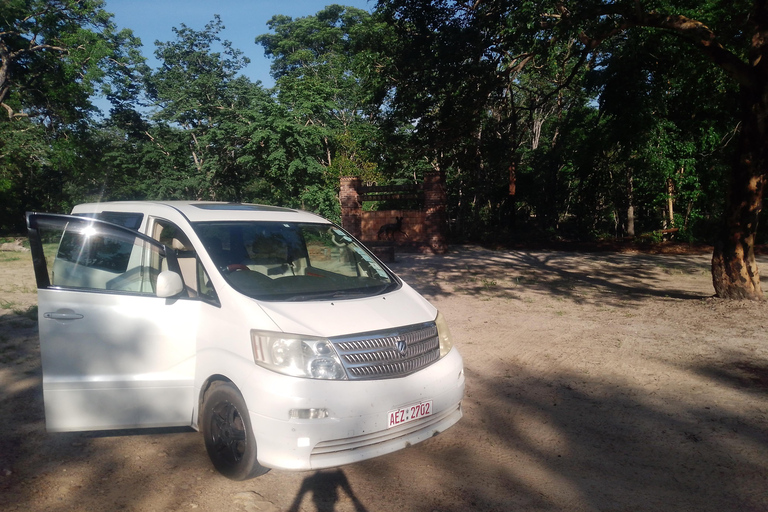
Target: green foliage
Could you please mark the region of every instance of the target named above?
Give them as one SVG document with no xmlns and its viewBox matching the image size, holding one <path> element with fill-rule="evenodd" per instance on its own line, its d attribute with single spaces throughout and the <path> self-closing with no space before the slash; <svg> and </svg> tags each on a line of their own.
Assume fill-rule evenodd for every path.
<svg viewBox="0 0 768 512">
<path fill-rule="evenodd" d="M 256 37 L 256 42 L 264 47 L 266 55 L 273 59 L 272 74 L 276 79 L 275 104 L 260 121 L 252 124 L 250 147 L 259 146 L 255 154 L 260 156 L 264 165 L 263 178 L 274 187 L 273 201 L 314 211 L 335 220 L 340 218 L 338 195 L 339 177 L 346 175 L 360 176 L 367 181 L 379 180 L 375 143 L 378 134 L 365 114 L 364 90 L 357 70 L 358 44 L 370 26 L 368 13 L 354 8 L 331 5 L 315 15 L 296 19 L 285 16 L 274 16 L 267 25 L 274 32 Z"/>
<path fill-rule="evenodd" d="M 139 52 L 140 42 L 128 31 L 117 32 L 101 0 L 6 0 L 0 16 L 0 87 L 0 230 L 22 230 L 23 210 L 65 211 L 78 202 L 117 199 L 213 199 L 258 202 L 308 209 L 339 221 L 338 184 L 341 176 L 357 176 L 369 184 L 420 183 L 425 171 L 445 171 L 451 234 L 458 239 L 485 241 L 527 236 L 587 239 L 630 235 L 632 211 L 635 234 L 656 233 L 673 225 L 679 229 L 678 239 L 711 241 L 724 210 L 728 180 L 737 151 L 734 141 L 739 125 L 738 72 L 712 63 L 714 57 L 691 42 L 691 34 L 662 24 L 654 13 L 688 16 L 716 32 L 718 43 L 734 57 L 746 60 L 751 2 L 621 1 L 381 1 L 373 14 L 334 4 L 309 17 L 275 16 L 268 23 L 269 32 L 254 38 L 271 60 L 276 86 L 270 91 L 240 75 L 249 60 L 222 37 L 225 29 L 218 16 L 200 30 L 180 24 L 170 41 L 156 43 L 160 69 L 148 70 Z M 95 119 L 90 97 L 104 93 L 114 106 L 106 119 Z"/>
<path fill-rule="evenodd" d="M 164 133 L 171 133 L 175 131 L 172 127 L 179 127 L 187 138 L 190 163 L 177 171 L 181 173 L 180 179 L 173 180 L 175 172 L 165 176 L 166 183 L 173 182 L 171 194 L 189 199 L 209 199 L 240 200 L 247 179 L 239 162 L 241 147 L 247 142 L 244 138 L 245 121 L 242 113 L 248 110 L 254 97 L 259 94 L 258 87 L 237 73 L 249 63 L 240 50 L 234 49 L 229 41 L 221 41 L 218 35 L 224 28 L 217 15 L 203 30 L 197 31 L 182 24 L 180 28 L 173 28 L 177 39 L 167 42 L 157 42 L 155 55 L 163 64 L 158 70 L 147 77 L 147 94 L 157 107 L 154 118 L 158 125 L 168 123 Z M 164 141 L 156 140 L 161 146 Z M 216 51 L 220 45 L 222 52 Z"/>
<path fill-rule="evenodd" d="M 387 35 L 376 82 L 382 90 L 376 95 L 394 127 L 418 119 L 418 134 L 410 141 L 448 174 L 451 223 L 462 237 L 489 237 L 502 235 L 505 227 L 516 234 L 532 230 L 586 239 L 608 233 L 621 238 L 630 232 L 629 211 L 633 210 L 637 233 L 671 227 L 669 216 L 674 214 L 674 225 L 693 236 L 708 238 L 722 210 L 727 175 L 734 157 L 733 133 L 738 124 L 738 88 L 725 67 L 711 64 L 723 55 L 702 53 L 692 42 L 711 26 L 736 57 L 744 55 L 745 14 L 752 9 L 747 1 L 734 6 L 718 1 L 690 4 L 683 2 L 514 2 L 510 1 L 464 2 L 392 0 L 378 3 L 378 15 L 391 30 Z M 679 17 L 663 17 L 664 13 L 691 18 L 704 23 L 703 27 Z M 507 195 L 508 186 L 514 185 L 516 195 Z"/>
<path fill-rule="evenodd" d="M 0 11 L 0 107 L 0 200 L 0 230 L 19 231 L 23 226 L 23 211 L 28 210 L 62 211 L 70 202 L 66 188 L 82 169 L 91 164 L 84 164 L 80 142 L 88 138 L 85 134 L 89 129 L 87 122 L 95 110 L 91 103 L 91 96 L 100 92 L 108 92 L 116 98 L 126 96 L 131 84 L 135 85 L 135 71 L 142 66 L 143 60 L 137 50 L 139 43 L 129 31 L 117 31 L 101 0 L 10 0 L 4 2 Z"/>
<path fill-rule="evenodd" d="M 129 30 L 117 31 L 101 0 L 6 0 L 0 13 L 0 100 L 10 119 L 19 115 L 44 118 L 50 123 L 69 124 L 86 118 L 94 110 L 89 98 L 100 90 L 120 94 L 129 85 L 132 72 L 143 64 L 143 60 L 136 48 L 141 45 Z"/>
</svg>

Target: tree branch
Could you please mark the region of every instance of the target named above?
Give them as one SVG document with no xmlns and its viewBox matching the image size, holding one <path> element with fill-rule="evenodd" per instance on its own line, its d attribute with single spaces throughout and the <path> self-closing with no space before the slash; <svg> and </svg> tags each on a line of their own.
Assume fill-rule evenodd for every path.
<svg viewBox="0 0 768 512">
<path fill-rule="evenodd" d="M 1 106 L 7 111 L 9 120 L 11 120 L 15 118 L 25 117 L 29 117 L 29 115 L 23 112 L 20 112 L 16 113 L 10 106 L 3 102 L 0 102 L 0 106 Z"/>
<path fill-rule="evenodd" d="M 723 47 L 717 40 L 717 36 L 709 27 L 698 21 L 678 15 L 665 15 L 657 13 L 648 13 L 641 16 L 636 25 L 640 26 L 653 27 L 668 30 L 678 34 L 692 41 L 707 57 L 741 85 L 753 88 L 756 84 L 753 67 L 743 61 L 733 53 Z"/>
<path fill-rule="evenodd" d="M 754 68 L 719 43 L 716 33 L 702 22 L 680 15 L 671 15 L 655 12 L 643 12 L 639 2 L 635 2 L 633 8 L 623 4 L 602 5 L 598 7 L 572 14 L 564 10 L 561 18 L 551 22 L 543 22 L 541 26 L 550 27 L 562 23 L 568 26 L 579 20 L 583 21 L 599 19 L 604 16 L 616 21 L 610 26 L 604 26 L 603 30 L 590 35 L 583 31 L 579 35 L 580 40 L 589 51 L 595 48 L 606 39 L 635 27 L 657 28 L 674 33 L 688 40 L 701 50 L 703 54 L 735 80 L 742 86 L 753 87 L 757 85 Z"/>
</svg>

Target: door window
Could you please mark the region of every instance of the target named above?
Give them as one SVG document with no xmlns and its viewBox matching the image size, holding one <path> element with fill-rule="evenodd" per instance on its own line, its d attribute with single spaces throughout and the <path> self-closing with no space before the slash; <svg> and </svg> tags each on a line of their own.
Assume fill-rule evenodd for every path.
<svg viewBox="0 0 768 512">
<path fill-rule="evenodd" d="M 33 222 L 46 263 L 47 279 L 45 286 L 64 288 L 125 292 L 150 295 L 155 295 L 157 277 L 161 270 L 170 264 L 161 246 L 132 231 L 102 224 L 97 221 L 61 216 L 36 215 Z M 174 257 L 172 265 L 177 267 Z"/>
</svg>

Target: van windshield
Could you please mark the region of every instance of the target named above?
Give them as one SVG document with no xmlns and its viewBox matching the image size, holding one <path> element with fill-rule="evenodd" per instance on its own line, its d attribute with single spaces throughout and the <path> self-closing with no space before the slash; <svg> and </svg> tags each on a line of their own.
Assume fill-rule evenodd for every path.
<svg viewBox="0 0 768 512">
<path fill-rule="evenodd" d="M 220 272 L 230 285 L 241 293 L 257 299 L 279 301 L 334 300 L 366 297 L 392 291 L 400 286 L 399 281 L 364 248 L 342 229 L 330 224 L 271 222 L 234 222 L 194 222 L 193 227 Z"/>
</svg>

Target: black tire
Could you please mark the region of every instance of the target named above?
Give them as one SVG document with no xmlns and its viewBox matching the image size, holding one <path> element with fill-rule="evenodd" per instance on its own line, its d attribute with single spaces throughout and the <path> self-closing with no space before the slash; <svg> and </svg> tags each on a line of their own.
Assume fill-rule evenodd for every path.
<svg viewBox="0 0 768 512">
<path fill-rule="evenodd" d="M 256 442 L 254 437 L 246 404 L 237 388 L 232 383 L 219 381 L 213 383 L 206 393 L 202 406 L 201 427 L 207 452 L 215 468 L 223 475 L 233 480 L 241 481 L 264 474 L 269 470 L 258 463 Z"/>
</svg>

